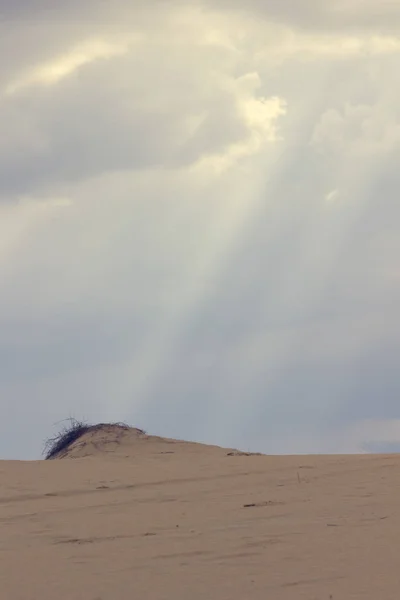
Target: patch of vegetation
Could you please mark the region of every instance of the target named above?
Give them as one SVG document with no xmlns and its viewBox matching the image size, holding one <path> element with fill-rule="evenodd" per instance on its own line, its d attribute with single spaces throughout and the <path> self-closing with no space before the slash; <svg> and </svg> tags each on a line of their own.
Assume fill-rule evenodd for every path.
<svg viewBox="0 0 400 600">
<path fill-rule="evenodd" d="M 53 458 L 70 447 L 74 442 L 90 430 L 92 426 L 84 422 L 71 417 L 65 421 L 68 421 L 54 437 L 49 438 L 45 441 L 43 453 L 46 461 Z"/>
<path fill-rule="evenodd" d="M 120 422 L 112 423 L 103 423 L 92 425 L 74 418 L 70 418 L 63 422 L 66 423 L 58 433 L 53 437 L 47 439 L 44 445 L 43 455 L 45 456 L 45 460 L 54 459 L 62 453 L 65 453 L 72 444 L 87 433 L 100 430 L 115 429 L 131 430 L 131 429 L 140 435 L 146 435 L 146 431 L 136 428 L 132 429 L 129 425 Z"/>
</svg>

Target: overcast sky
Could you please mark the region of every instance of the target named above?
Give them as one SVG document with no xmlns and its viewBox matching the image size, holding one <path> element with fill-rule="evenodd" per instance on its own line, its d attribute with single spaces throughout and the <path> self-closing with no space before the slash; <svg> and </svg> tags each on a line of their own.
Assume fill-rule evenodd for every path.
<svg viewBox="0 0 400 600">
<path fill-rule="evenodd" d="M 358 452 L 400 449 L 400 265 L 400 103 L 400 2 L 373 0 L 223 0 L 185 1 L 125 0 L 0 0 L 0 458 L 39 458 L 43 442 L 69 415 L 91 421 L 126 421 L 151 433 L 272 453 Z"/>
</svg>

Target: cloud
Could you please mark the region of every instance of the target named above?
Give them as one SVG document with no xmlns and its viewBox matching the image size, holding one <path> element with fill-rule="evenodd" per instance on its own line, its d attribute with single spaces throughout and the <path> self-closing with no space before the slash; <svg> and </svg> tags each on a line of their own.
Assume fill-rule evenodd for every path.
<svg viewBox="0 0 400 600">
<path fill-rule="evenodd" d="M 387 453 L 398 452 L 400 444 L 400 419 L 389 419 L 385 420 L 371 419 L 367 419 L 356 423 L 345 432 L 344 435 L 349 451 L 356 453 L 380 452 Z"/>
<path fill-rule="evenodd" d="M 339 190 L 335 189 L 333 190 L 332 190 L 325 195 L 325 201 L 328 203 L 333 203 L 337 201 L 340 196 L 340 194 Z"/>
<path fill-rule="evenodd" d="M 217 28 L 210 37 L 207 19 L 196 23 L 197 12 L 187 11 L 168 27 L 172 30 L 168 35 L 156 25 L 124 42 L 86 41 L 74 46 L 56 59 L 33 68 L 32 72 L 18 78 L 5 86 L 6 97 L 0 107 L 0 118 L 5 124 L 3 158 L 0 170 L 4 197 L 11 193 L 30 193 L 33 186 L 39 190 L 47 183 L 59 180 L 69 182 L 107 171 L 154 168 L 174 168 L 199 162 L 213 169 L 223 169 L 234 164 L 238 159 L 257 153 L 264 145 L 278 140 L 279 118 L 286 113 L 285 100 L 278 96 L 266 96 L 258 91 L 261 85 L 258 73 L 240 66 L 240 53 L 226 45 L 224 37 Z M 193 35 L 178 35 L 182 21 Z M 13 128 L 7 133 L 11 123 L 17 123 L 17 136 Z M 35 82 L 45 84 L 44 88 L 32 87 Z M 160 54 L 167 66 L 159 63 Z M 213 60 L 213 69 L 209 69 L 209 60 Z"/>
<path fill-rule="evenodd" d="M 219 0 L 218 6 L 224 9 L 235 10 L 245 13 L 251 12 L 259 17 L 307 30 L 340 31 L 353 30 L 360 31 L 365 30 L 398 32 L 397 20 L 400 14 L 400 10 L 396 3 L 381 3 L 377 0 L 344 0 L 322 3 L 317 0 L 261 0 L 249 0 L 245 7 L 237 0 Z"/>
<path fill-rule="evenodd" d="M 381 154 L 393 151 L 400 145 L 400 121 L 398 115 L 389 116 L 387 111 L 382 110 L 383 106 L 359 105 L 345 105 L 344 110 L 328 109 L 321 117 L 315 128 L 312 139 L 312 144 L 321 149 L 339 153 L 345 153 L 355 157 L 362 157 Z"/>
<path fill-rule="evenodd" d="M 397 260 L 400 251 L 397 159 L 399 117 L 397 96 L 399 40 L 395 25 L 396 7 L 375 3 L 251 2 L 245 6 L 232 0 L 215 3 L 133 3 L 117 0 L 112 9 L 99 2 L 58 4 L 39 1 L 1 4 L 5 20 L 0 26 L 0 328 L 0 391 L 4 413 L 9 415 L 0 434 L 0 455 L 33 458 L 55 422 L 71 414 L 92 420 L 127 420 L 156 433 L 271 452 L 365 451 L 369 444 L 397 441 L 390 432 L 398 420 L 397 400 L 399 389 L 395 358 L 398 354 L 400 282 Z M 29 434 L 32 423 L 39 425 L 37 441 Z M 363 424 L 379 422 L 379 435 Z"/>
<path fill-rule="evenodd" d="M 125 54 L 129 47 L 125 44 L 117 43 L 112 43 L 101 40 L 91 40 L 71 49 L 68 53 L 49 62 L 38 66 L 21 78 L 10 83 L 5 90 L 5 95 L 12 95 L 24 88 L 30 86 L 37 84 L 48 85 L 54 85 L 83 66 L 100 59 L 106 59 Z"/>
</svg>

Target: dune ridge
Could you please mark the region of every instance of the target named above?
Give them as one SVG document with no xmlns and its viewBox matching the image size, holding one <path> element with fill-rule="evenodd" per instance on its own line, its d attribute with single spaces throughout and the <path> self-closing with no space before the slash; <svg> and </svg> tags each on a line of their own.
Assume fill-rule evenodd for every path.
<svg viewBox="0 0 400 600">
<path fill-rule="evenodd" d="M 107 455 L 116 458 L 129 458 L 139 454 L 172 454 L 179 448 L 183 448 L 186 453 L 197 450 L 208 451 L 217 450 L 241 454 L 243 453 L 235 449 L 223 449 L 217 446 L 207 445 L 199 443 L 173 439 L 147 434 L 144 430 L 121 423 L 102 423 L 91 425 L 72 419 L 67 427 L 62 429 L 60 433 L 46 441 L 45 450 L 46 460 L 63 459 L 67 458 L 74 459 L 88 457 L 101 458 Z M 175 446 L 174 450 L 170 449 L 171 444 Z"/>
<path fill-rule="evenodd" d="M 128 440 L 131 443 L 139 438 L 143 439 L 148 437 L 143 429 L 131 427 L 124 423 L 102 423 L 91 425 L 70 418 L 69 424 L 62 429 L 55 437 L 49 438 L 45 444 L 44 454 L 46 455 L 46 460 L 66 458 L 80 458 L 86 456 L 93 456 L 103 452 L 111 452 Z"/>
</svg>

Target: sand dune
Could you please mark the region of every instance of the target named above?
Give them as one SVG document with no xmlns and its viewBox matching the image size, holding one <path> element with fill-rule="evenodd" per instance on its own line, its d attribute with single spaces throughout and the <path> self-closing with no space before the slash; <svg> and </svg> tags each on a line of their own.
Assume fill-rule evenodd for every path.
<svg viewBox="0 0 400 600">
<path fill-rule="evenodd" d="M 0 591 L 3 600 L 125 600 L 142 598 L 152 600 L 284 600 L 293 599 L 322 600 L 382 600 L 399 598 L 400 572 L 397 552 L 400 529 L 400 457 L 384 455 L 276 457 L 244 454 L 233 450 L 148 436 L 139 430 L 114 427 L 93 429 L 77 440 L 62 455 L 62 459 L 32 462 L 0 461 L 1 484 L 0 507 Z"/>
</svg>

